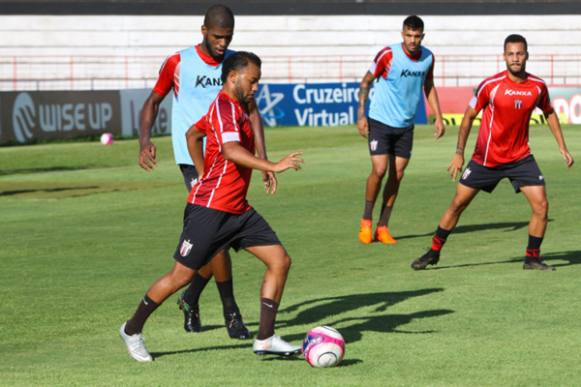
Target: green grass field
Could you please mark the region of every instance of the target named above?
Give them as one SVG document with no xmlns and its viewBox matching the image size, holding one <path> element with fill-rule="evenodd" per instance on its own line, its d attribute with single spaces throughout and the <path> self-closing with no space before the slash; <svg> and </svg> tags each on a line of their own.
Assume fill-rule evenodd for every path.
<svg viewBox="0 0 581 387">
<path fill-rule="evenodd" d="M 156 139 L 162 161 L 152 174 L 137 167 L 137 141 L 120 141 L 110 148 L 87 142 L 0 148 L 0 385 L 99 385 L 390 386 L 403 385 L 434 386 L 499 385 L 530 386 L 581 385 L 581 330 L 579 304 L 581 266 L 580 221 L 581 164 L 567 170 L 548 128 L 531 128 L 531 145 L 547 181 L 551 208 L 548 232 L 542 250 L 548 262 L 558 267 L 556 272 L 526 272 L 521 269 L 530 211 L 523 195 L 515 195 L 505 180 L 492 195 L 480 194 L 465 213 L 455 233 L 450 236 L 437 269 L 414 273 L 408 265 L 430 245 L 431 236 L 456 187 L 445 171 L 456 145 L 456 131 L 451 127 L 446 137 L 436 143 L 429 127 L 417 127 L 413 156 L 391 222 L 391 229 L 400 242 L 396 246 L 360 245 L 356 237 L 363 204 L 363 186 L 370 166 L 365 143 L 352 128 L 291 128 L 267 130 L 270 158 L 280 158 L 286 151 L 303 150 L 306 163 L 302 171 L 281 174 L 279 191 L 273 198 L 265 195 L 257 178 L 249 194 L 252 205 L 270 221 L 294 260 L 279 316 L 277 332 L 288 340 L 300 342 L 308 329 L 324 323 L 338 328 L 347 340 L 346 358 L 339 368 L 311 369 L 303 359 L 258 358 L 251 352 L 252 341 L 232 341 L 222 326 L 221 307 L 215 286 L 210 284 L 202 297 L 201 310 L 205 331 L 199 334 L 185 334 L 174 296 L 155 313 L 144 330 L 149 348 L 156 358 L 152 364 L 139 364 L 130 359 L 116 330 L 129 317 L 149 285 L 173 264 L 172 255 L 179 236 L 186 193 L 178 170 L 172 162 L 169 137 Z M 263 268 L 251 255 L 233 254 L 236 296 L 249 327 L 256 332 L 259 308 L 258 295 Z M 571 126 L 564 129 L 571 153 L 581 158 L 581 128 Z"/>
</svg>

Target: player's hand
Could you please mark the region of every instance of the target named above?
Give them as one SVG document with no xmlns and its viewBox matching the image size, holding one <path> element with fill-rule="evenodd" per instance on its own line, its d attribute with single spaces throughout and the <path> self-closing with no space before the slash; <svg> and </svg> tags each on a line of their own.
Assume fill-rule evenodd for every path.
<svg viewBox="0 0 581 387">
<path fill-rule="evenodd" d="M 454 181 L 457 177 L 461 171 L 464 163 L 464 156 L 460 154 L 456 153 L 455 154 L 447 169 L 451 176 Z"/>
<path fill-rule="evenodd" d="M 287 170 L 288 169 L 292 169 L 297 170 L 301 169 L 301 165 L 304 161 L 301 156 L 302 156 L 302 152 L 293 152 L 285 157 L 275 164 L 273 170 L 279 173 Z"/>
<path fill-rule="evenodd" d="M 362 137 L 367 138 L 369 129 L 368 126 L 368 122 L 367 117 L 363 116 L 357 119 L 357 128 L 359 132 L 359 133 Z"/>
<path fill-rule="evenodd" d="M 441 138 L 445 133 L 445 126 L 443 121 L 441 117 L 440 118 L 436 118 L 434 125 L 435 125 L 434 136 L 437 139 Z"/>
<path fill-rule="evenodd" d="M 574 160 L 572 156 L 568 151 L 567 149 L 562 149 L 560 150 L 563 157 L 564 158 L 568 168 L 572 167 L 574 163 Z"/>
<path fill-rule="evenodd" d="M 276 193 L 277 189 L 277 178 L 275 173 L 273 172 L 263 172 L 263 181 L 266 193 L 271 195 Z"/>
<path fill-rule="evenodd" d="M 144 170 L 149 171 L 153 170 L 157 163 L 156 158 L 156 146 L 150 142 L 140 147 L 140 151 L 139 160 L 139 164 Z"/>
</svg>

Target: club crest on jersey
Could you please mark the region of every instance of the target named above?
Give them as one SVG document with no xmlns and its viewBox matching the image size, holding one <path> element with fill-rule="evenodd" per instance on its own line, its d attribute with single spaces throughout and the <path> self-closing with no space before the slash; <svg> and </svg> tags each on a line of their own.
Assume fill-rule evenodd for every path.
<svg viewBox="0 0 581 387">
<path fill-rule="evenodd" d="M 209 86 L 222 86 L 222 80 L 219 78 L 211 78 L 205 75 L 197 75 L 196 80 L 195 87 L 200 87 L 205 88 Z"/>
<path fill-rule="evenodd" d="M 377 140 L 371 140 L 369 146 L 370 144 L 370 149 L 371 151 L 375 151 L 377 150 L 378 142 Z"/>
<path fill-rule="evenodd" d="M 466 180 L 468 178 L 472 171 L 468 168 L 466 168 L 462 176 L 462 180 Z"/>
<path fill-rule="evenodd" d="M 184 240 L 181 245 L 180 250 L 180 255 L 183 257 L 188 256 L 191 251 L 193 244 L 188 240 Z"/>
<path fill-rule="evenodd" d="M 522 107 L 523 101 L 519 99 L 515 99 L 514 101 L 515 109 L 521 109 Z"/>
</svg>

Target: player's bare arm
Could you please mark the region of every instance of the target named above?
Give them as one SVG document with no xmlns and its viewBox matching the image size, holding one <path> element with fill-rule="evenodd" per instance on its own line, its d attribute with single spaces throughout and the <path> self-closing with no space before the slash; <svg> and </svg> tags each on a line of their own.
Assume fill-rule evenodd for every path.
<svg viewBox="0 0 581 387">
<path fill-rule="evenodd" d="M 160 105 L 164 97 L 152 92 L 144 103 L 140 117 L 140 135 L 139 142 L 140 146 L 139 157 L 139 164 L 145 171 L 152 171 L 156 165 L 157 162 L 156 157 L 156 146 L 151 141 L 151 129 L 157 116 Z"/>
<path fill-rule="evenodd" d="M 206 136 L 204 132 L 200 131 L 194 124 L 186 133 L 188 151 L 193 162 L 200 179 L 204 174 L 204 165 L 203 142 L 203 138 Z"/>
<path fill-rule="evenodd" d="M 260 159 L 255 156 L 237 142 L 228 142 L 223 144 L 222 149 L 222 153 L 225 159 L 243 167 L 255 169 L 263 171 L 280 173 L 290 169 L 299 170 L 304 162 L 302 158 L 302 152 L 295 152 L 291 153 L 276 163 L 268 160 Z"/>
<path fill-rule="evenodd" d="M 437 91 L 432 79 L 426 79 L 424 86 L 424 91 L 431 109 L 435 116 L 435 127 L 434 136 L 438 139 L 442 137 L 445 133 L 445 127 L 443 119 L 439 102 Z"/>
<path fill-rule="evenodd" d="M 357 126 L 359 133 L 362 137 L 366 138 L 368 134 L 368 122 L 367 118 L 365 114 L 365 109 L 369 94 L 372 83 L 375 78 L 373 74 L 368 71 L 363 78 L 360 85 L 358 96 L 358 101 Z"/>
<path fill-rule="evenodd" d="M 268 159 L 267 155 L 263 125 L 255 99 L 253 98 L 247 104 L 249 114 L 249 118 L 254 135 L 256 152 L 258 157 L 266 160 Z M 275 173 L 271 172 L 263 172 L 263 181 L 266 193 L 273 194 L 277 191 L 277 179 Z"/>
<path fill-rule="evenodd" d="M 558 119 L 557 113 L 553 111 L 553 112 L 547 115 L 546 116 L 547 121 L 550 129 L 557 142 L 560 151 L 566 163 L 569 168 L 575 163 L 572 156 L 569 152 L 567 147 L 565 141 L 562 131 L 561 126 Z"/>
<path fill-rule="evenodd" d="M 454 181 L 462 169 L 464 162 L 464 152 L 465 148 L 474 120 L 478 113 L 472 107 L 468 106 L 465 112 L 461 123 L 459 128 L 457 144 L 455 153 L 448 167 L 448 171 Z"/>
</svg>

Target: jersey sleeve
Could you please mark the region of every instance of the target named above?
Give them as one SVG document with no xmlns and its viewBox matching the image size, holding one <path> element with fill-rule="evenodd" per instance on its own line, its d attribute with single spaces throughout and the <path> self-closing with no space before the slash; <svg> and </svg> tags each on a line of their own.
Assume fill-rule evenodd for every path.
<svg viewBox="0 0 581 387">
<path fill-rule="evenodd" d="M 475 94 L 469 102 L 469 106 L 477 112 L 478 112 L 487 106 L 489 102 L 490 90 L 489 85 L 484 80 L 476 90 Z"/>
<path fill-rule="evenodd" d="M 241 142 L 240 134 L 240 130 L 238 122 L 240 117 L 240 114 L 233 103 L 222 99 L 217 102 L 217 108 L 218 134 L 218 141 L 222 144 L 229 142 Z"/>
<path fill-rule="evenodd" d="M 370 66 L 368 71 L 373 74 L 374 78 L 378 78 L 380 76 L 386 78 L 388 74 L 391 67 L 391 62 L 393 57 L 393 53 L 390 47 L 386 47 L 379 52 L 374 59 Z"/>
<path fill-rule="evenodd" d="M 207 115 L 205 115 L 199 119 L 194 125 L 199 131 L 207 135 L 208 131 L 212 130 L 211 129 L 211 126 Z"/>
<path fill-rule="evenodd" d="M 178 86 L 176 80 L 176 72 L 178 68 L 180 61 L 180 54 L 176 53 L 165 60 L 160 69 L 158 79 L 153 89 L 155 93 L 161 96 L 166 96 L 173 87 L 177 93 Z"/>
<path fill-rule="evenodd" d="M 549 94 L 548 89 L 544 83 L 540 86 L 540 93 L 537 105 L 543 112 L 546 115 L 553 113 L 554 111 L 553 107 L 551 106 Z"/>
</svg>

